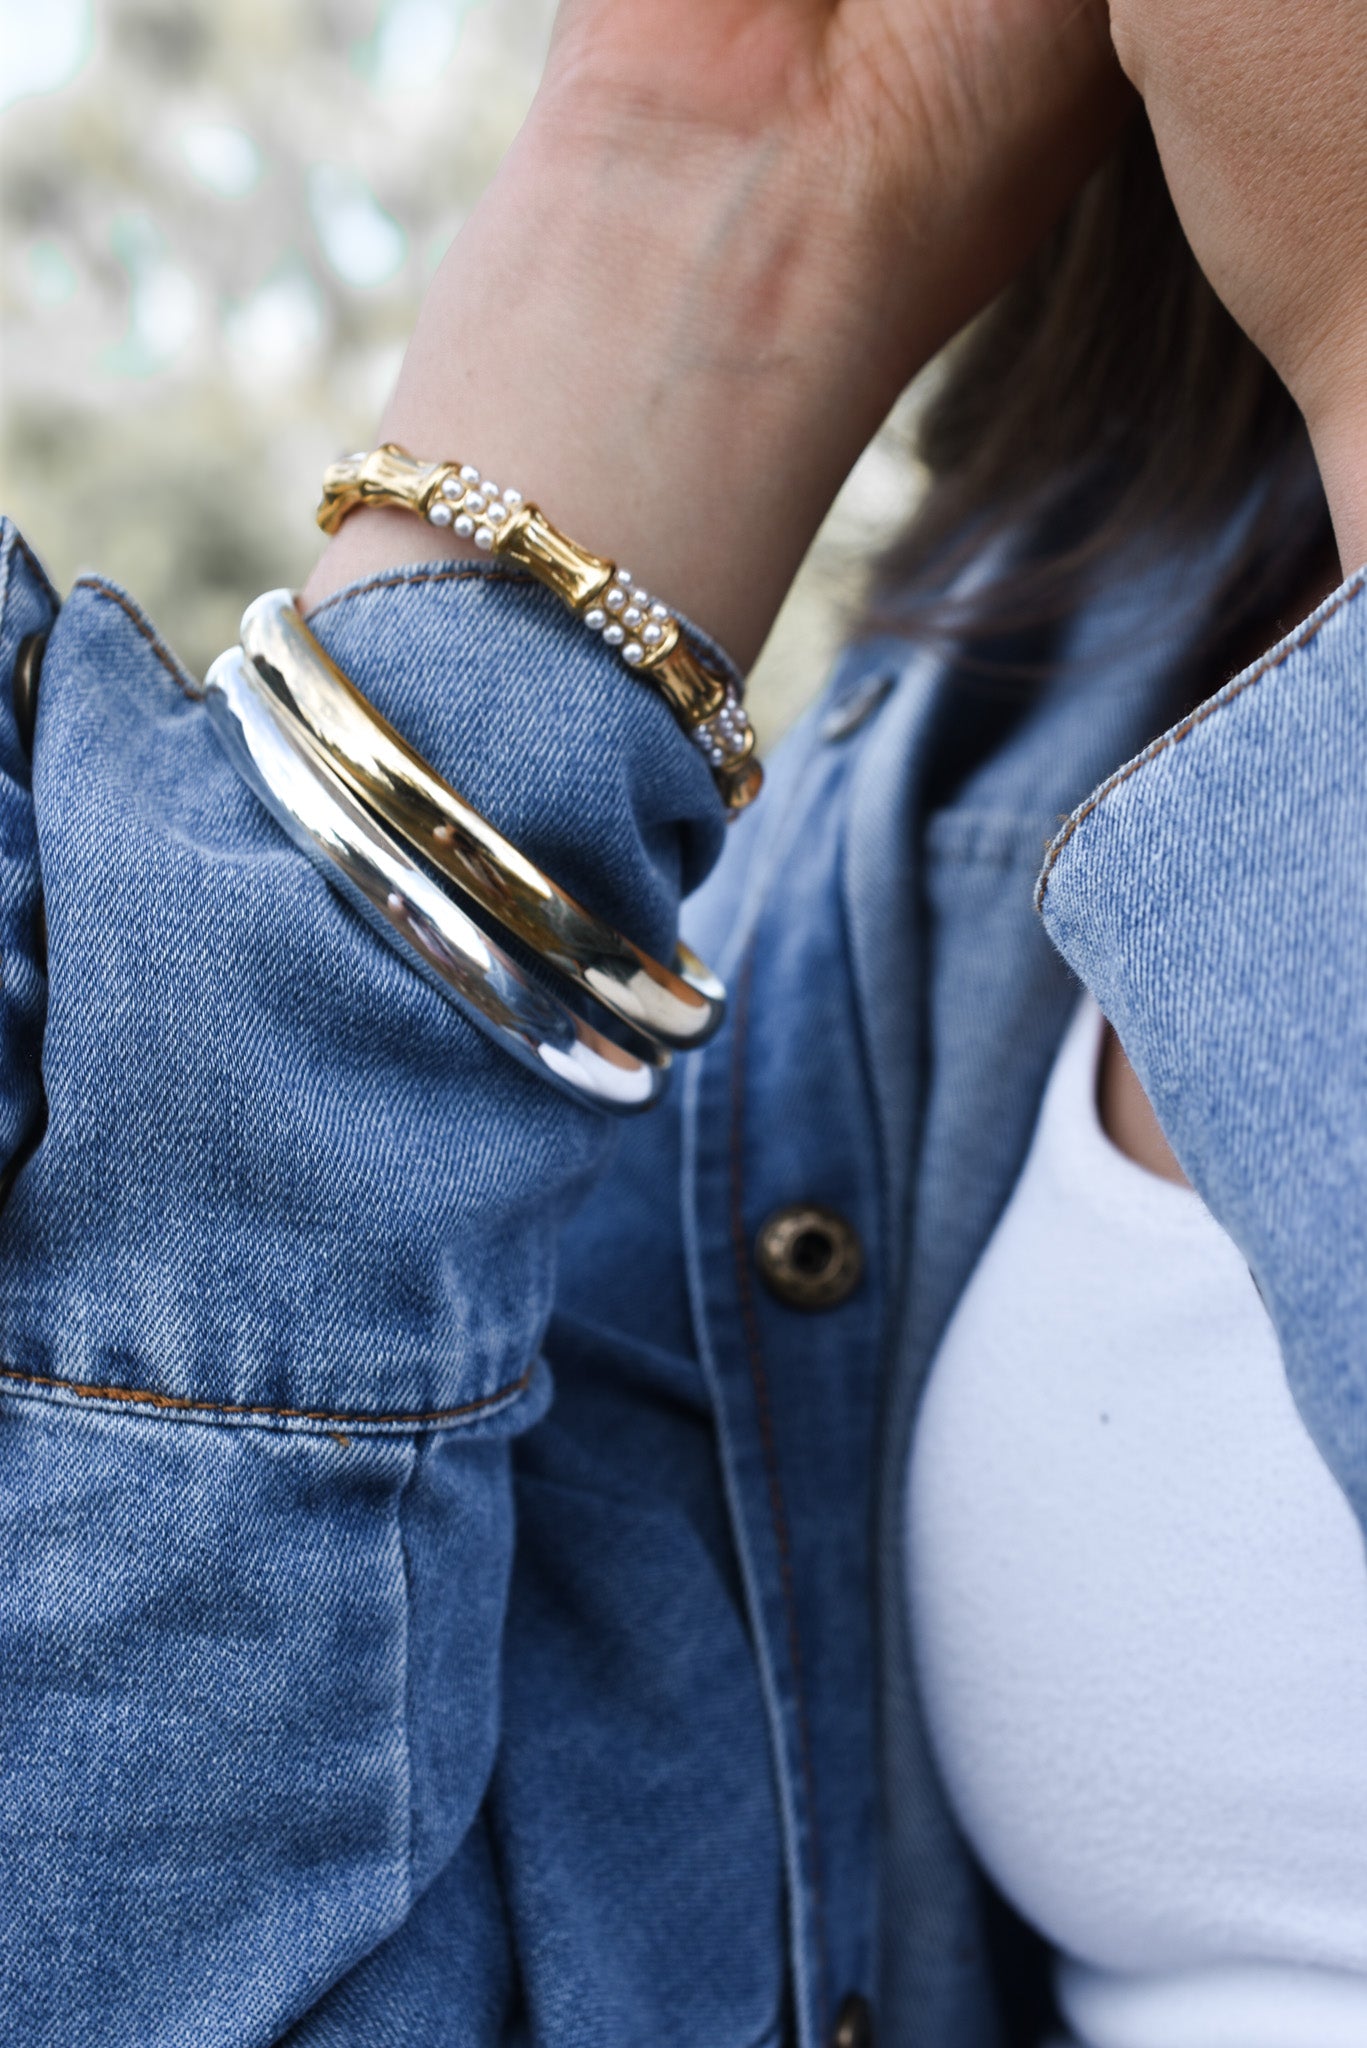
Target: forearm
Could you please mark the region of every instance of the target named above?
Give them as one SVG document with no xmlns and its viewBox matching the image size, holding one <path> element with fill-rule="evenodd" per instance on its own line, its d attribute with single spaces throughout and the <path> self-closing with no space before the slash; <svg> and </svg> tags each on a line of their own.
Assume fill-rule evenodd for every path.
<svg viewBox="0 0 1367 2048">
<path fill-rule="evenodd" d="M 539 501 L 556 523 L 598 554 L 632 563 L 633 573 L 749 664 L 841 482 L 906 383 L 1012 273 L 1114 134 L 1121 97 L 1098 5 L 1042 0 L 1027 8 L 987 5 L 949 36 L 927 9 L 755 7 L 742 0 L 700 0 L 684 22 L 663 6 L 588 0 L 569 9 L 533 114 L 434 280 L 380 433 L 432 458 L 457 456 Z M 309 603 L 356 575 L 420 555 L 454 555 L 461 544 L 392 514 L 361 513 L 348 522 L 308 586 Z"/>
<path fill-rule="evenodd" d="M 732 146 L 691 162 L 626 152 L 604 136 L 589 144 L 532 122 L 449 253 L 429 293 L 380 434 L 430 456 L 459 456 L 540 501 L 557 523 L 600 554 L 631 563 L 634 574 L 718 637 L 743 665 L 754 656 L 832 496 L 893 400 L 904 376 L 940 337 L 889 332 L 881 361 L 869 337 L 880 333 L 875 283 L 860 252 L 843 243 L 832 209 L 772 151 Z M 357 575 L 397 562 L 474 551 L 399 514 L 372 512 L 349 520 L 308 585 L 309 603 Z"/>
</svg>

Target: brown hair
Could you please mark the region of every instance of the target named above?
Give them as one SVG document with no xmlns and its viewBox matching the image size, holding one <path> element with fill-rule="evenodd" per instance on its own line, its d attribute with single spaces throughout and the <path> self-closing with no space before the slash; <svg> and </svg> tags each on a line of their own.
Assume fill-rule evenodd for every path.
<svg viewBox="0 0 1367 2048">
<path fill-rule="evenodd" d="M 1211 534 L 1258 491 L 1255 511 L 1207 606 L 1202 635 L 1226 645 L 1275 624 L 1333 550 L 1327 510 L 1301 417 L 1274 373 L 1221 305 L 1195 262 L 1173 208 L 1148 126 L 1139 118 L 1015 281 L 951 350 L 919 425 L 919 454 L 929 474 L 929 488 L 909 528 L 878 565 L 865 625 L 925 637 L 989 639 L 1061 620 L 1122 550 L 1130 560 Z M 955 570 L 999 534 L 1028 533 L 1035 537 L 1009 570 L 965 603 L 944 596 Z"/>
</svg>

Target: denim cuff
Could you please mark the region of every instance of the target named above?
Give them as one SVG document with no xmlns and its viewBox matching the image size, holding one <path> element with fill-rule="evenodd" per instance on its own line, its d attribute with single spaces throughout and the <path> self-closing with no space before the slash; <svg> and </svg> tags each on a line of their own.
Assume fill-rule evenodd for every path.
<svg viewBox="0 0 1367 2048">
<path fill-rule="evenodd" d="M 1360 1517 L 1367 1517 L 1367 1394 L 1363 1347 L 1367 1321 L 1367 786 L 1367 570 L 1355 575 L 1285 640 L 1109 779 L 1068 821 L 1050 849 L 1038 894 L 1048 933 L 1111 1019 L 1183 1169 L 1246 1257 L 1282 1341 L 1289 1380 L 1304 1419 Z"/>
<path fill-rule="evenodd" d="M 110 584 L 79 582 L 54 623 L 42 675 L 32 789 L 6 788 L 0 831 L 21 850 L 4 902 L 35 901 L 40 860 L 49 936 L 43 1063 L 48 1123 L 0 1216 L 0 1361 L 14 1385 L 158 1413 L 309 1429 L 490 1428 L 536 1392 L 560 1223 L 608 1156 L 609 1124 L 517 1067 L 378 940 L 285 837 L 228 765 L 183 669 L 133 602 Z M 317 635 L 407 738 L 555 878 L 643 944 L 668 957 L 680 899 L 718 852 L 725 818 L 706 763 L 659 700 L 539 589 L 493 566 L 450 564 L 401 570 L 334 597 L 316 613 Z M 0 706 L 0 763 L 14 743 Z"/>
<path fill-rule="evenodd" d="M 308 623 L 321 644 L 412 745 L 499 829 L 574 895 L 656 956 L 666 958 L 674 942 L 679 900 L 697 887 L 720 853 L 726 817 L 702 751 L 687 742 L 663 698 L 574 620 L 554 597 L 524 573 L 496 563 L 415 564 L 340 590 L 316 609 Z M 721 672 L 740 680 L 715 643 L 687 628 Z"/>
</svg>

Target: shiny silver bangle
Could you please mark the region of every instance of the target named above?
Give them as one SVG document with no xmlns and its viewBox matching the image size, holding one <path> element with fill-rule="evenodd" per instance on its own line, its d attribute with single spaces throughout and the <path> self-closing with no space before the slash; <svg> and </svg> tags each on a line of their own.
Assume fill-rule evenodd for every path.
<svg viewBox="0 0 1367 2048">
<path fill-rule="evenodd" d="M 212 724 L 235 767 L 296 845 L 314 861 L 368 922 L 419 974 L 515 1059 L 575 1098 L 620 1114 L 648 1108 L 660 1095 L 670 1055 L 652 1049 L 634 1053 L 602 1037 L 552 994 L 536 985 L 419 866 L 402 845 L 356 802 L 319 747 L 270 692 L 239 647 L 216 660 L 206 679 L 205 705 Z"/>
<path fill-rule="evenodd" d="M 674 1049 L 700 1044 L 716 1030 L 724 1015 L 725 990 L 698 958 L 682 945 L 668 970 L 569 897 L 441 779 L 377 712 L 317 643 L 287 590 L 258 599 L 243 618 L 243 644 L 220 656 L 206 679 L 205 709 L 232 762 L 272 815 L 376 931 L 432 985 L 517 1060 L 579 1101 L 619 1114 L 645 1109 L 659 1098 Z M 526 973 L 477 923 L 459 898 L 478 906 L 626 1026 L 626 1044 L 608 1037 Z"/>
<path fill-rule="evenodd" d="M 630 1028 L 662 1047 L 677 1051 L 702 1044 L 715 1033 L 724 1016 L 725 988 L 686 946 L 677 947 L 672 968 L 664 967 L 562 890 L 433 770 L 382 717 L 318 643 L 286 589 L 263 595 L 248 608 L 241 626 L 243 650 L 266 688 L 307 730 L 356 799 L 476 905 Z"/>
</svg>

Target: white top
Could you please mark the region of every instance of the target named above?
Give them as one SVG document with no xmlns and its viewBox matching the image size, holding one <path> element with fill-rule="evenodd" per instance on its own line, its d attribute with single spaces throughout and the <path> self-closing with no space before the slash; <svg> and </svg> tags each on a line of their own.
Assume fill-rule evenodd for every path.
<svg viewBox="0 0 1367 2048">
<path fill-rule="evenodd" d="M 1273 1331 L 1240 1253 L 1192 1191 L 1152 1176 L 1110 1145 L 1095 1109 L 1101 1015 L 1089 998 L 1065 1037 L 1023 1173 L 944 1338 L 924 1399 L 908 1478 L 908 1572 L 915 1644 L 931 1739 L 956 1816 L 985 1867 L 1021 1913 L 1057 1948 L 1060 2003 L 1075 2041 L 1087 2048 L 1367 2048 L 1367 1562 L 1358 1525 L 1292 1403 Z"/>
</svg>

